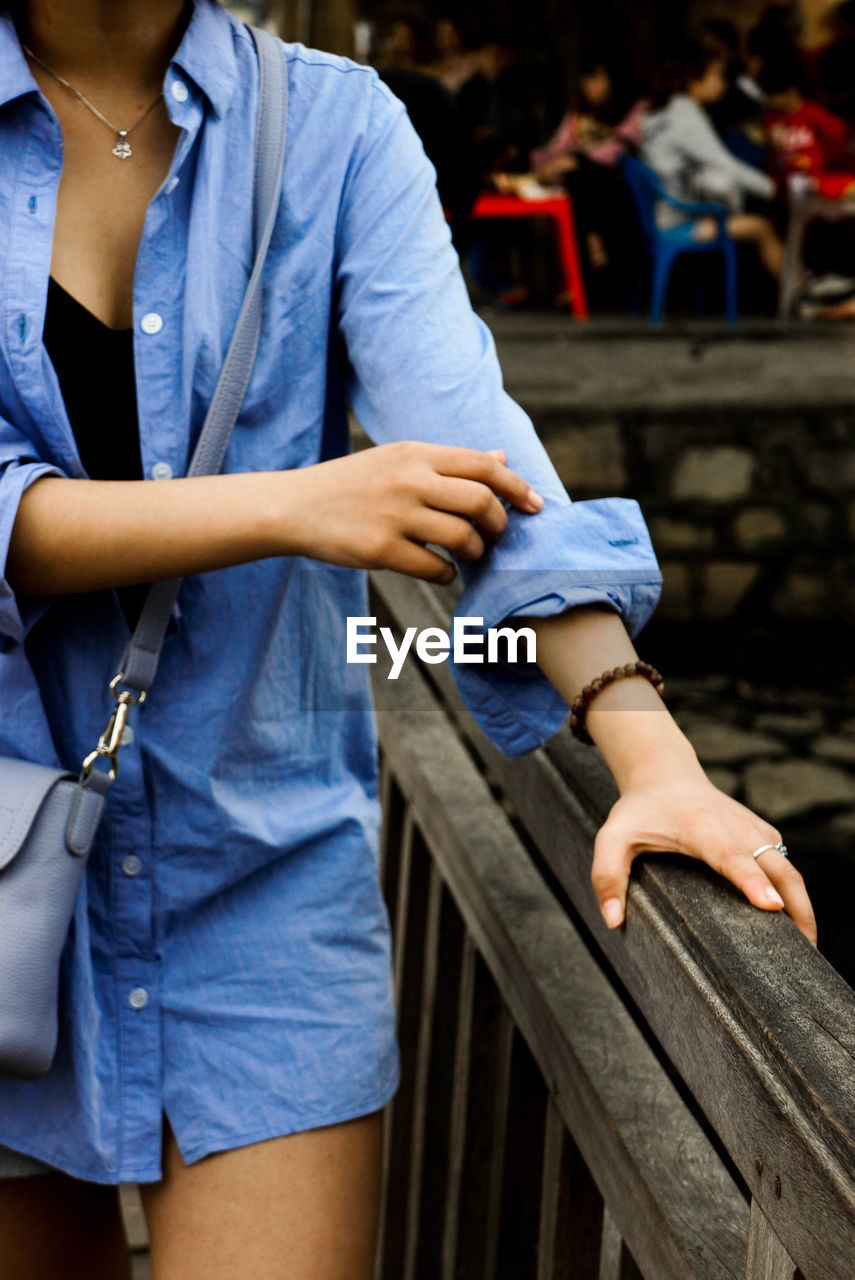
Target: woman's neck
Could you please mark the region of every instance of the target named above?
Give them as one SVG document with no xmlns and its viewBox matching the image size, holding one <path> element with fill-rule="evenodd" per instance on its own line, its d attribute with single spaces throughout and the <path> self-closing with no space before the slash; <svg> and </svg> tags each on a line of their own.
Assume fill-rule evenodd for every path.
<svg viewBox="0 0 855 1280">
<path fill-rule="evenodd" d="M 157 92 L 186 25 L 191 5 L 183 0 L 26 0 L 20 25 L 22 39 L 47 64 L 77 87 L 130 92 Z"/>
</svg>

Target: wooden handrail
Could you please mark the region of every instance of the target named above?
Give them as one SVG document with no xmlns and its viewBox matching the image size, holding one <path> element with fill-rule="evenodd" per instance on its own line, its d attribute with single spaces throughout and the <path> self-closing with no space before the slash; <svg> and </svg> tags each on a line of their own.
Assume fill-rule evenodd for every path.
<svg viewBox="0 0 855 1280">
<path fill-rule="evenodd" d="M 746 1263 L 736 1247 L 723 1253 L 723 1274 L 793 1278 L 796 1263 L 806 1280 L 852 1280 L 855 1240 L 855 994 L 784 915 L 761 912 L 708 867 L 671 855 L 648 855 L 634 863 L 625 927 L 613 933 L 605 927 L 589 880 L 593 836 L 617 793 L 599 754 L 564 736 L 545 750 L 512 762 L 501 756 L 466 713 L 447 666 L 425 668 L 433 693 L 414 693 L 425 677 L 410 667 L 397 682 L 375 681 L 380 706 L 405 696 L 420 728 L 415 741 L 402 718 L 380 716 L 385 753 L 442 876 L 461 899 L 466 927 L 492 964 L 501 965 L 501 988 L 574 1137 L 585 1111 L 574 1110 L 574 1069 L 591 1080 L 578 1035 L 585 1007 L 567 1008 L 576 990 L 576 947 L 587 942 L 622 989 L 624 1017 L 636 1018 L 661 1072 L 682 1079 L 683 1102 L 709 1133 L 700 1147 L 724 1149 L 745 1186 L 717 1184 L 706 1211 L 723 1212 L 730 1232 L 739 1234 L 735 1194 L 750 1192 Z M 678 1192 L 651 1185 L 642 1157 L 625 1138 L 624 1157 L 631 1151 L 634 1191 L 608 1186 L 622 1162 L 612 1146 L 600 1161 L 595 1150 L 583 1153 L 644 1275 L 715 1275 L 716 1270 L 686 1269 L 690 1253 L 676 1225 L 659 1221 L 652 1240 L 622 1208 L 643 1195 L 661 1206 Z M 512 877 L 537 875 L 537 865 L 550 880 L 540 937 L 529 921 L 529 950 L 502 961 L 481 917 L 484 887 L 499 866 Z M 449 627 L 448 594 L 396 574 L 374 574 L 375 609 L 394 625 Z M 585 1107 L 600 1107 L 596 1141 L 604 1143 L 620 1099 L 607 1096 L 609 1067 L 624 1060 L 610 1048 L 621 1039 L 617 1023 L 596 1022 L 586 1052 L 600 1055 L 602 1077 Z M 504 826 L 501 838 L 488 834 L 508 820 L 497 803 L 490 806 L 485 773 L 522 826 L 528 849 Z M 570 967 L 552 967 L 553 986 L 538 993 L 531 984 L 561 943 Z M 452 757 L 470 796 L 478 784 L 478 805 L 458 797 L 453 821 L 448 816 L 457 785 L 447 763 Z M 567 1028 L 576 1019 L 559 1064 L 549 1053 L 560 1041 L 550 1019 Z M 698 1229 L 708 1267 L 710 1241 L 721 1238 L 723 1229 L 706 1222 Z M 528 897 L 522 892 L 499 913 L 507 930 L 515 908 L 527 916 Z M 441 802 L 437 776 L 425 800 L 431 769 L 441 771 L 447 791 Z M 473 846 L 490 849 L 477 873 L 472 870 Z M 701 1212 L 702 1190 L 696 1182 L 694 1214 Z M 570 985 L 554 982 L 560 973 L 573 973 Z M 566 942 L 575 920 L 578 943 Z"/>
</svg>

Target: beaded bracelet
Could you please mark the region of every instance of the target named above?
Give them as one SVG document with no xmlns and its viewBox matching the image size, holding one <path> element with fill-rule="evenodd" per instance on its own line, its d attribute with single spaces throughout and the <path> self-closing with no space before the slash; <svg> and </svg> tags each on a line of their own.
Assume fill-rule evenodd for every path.
<svg viewBox="0 0 855 1280">
<path fill-rule="evenodd" d="M 573 734 L 578 740 L 588 745 L 594 745 L 594 741 L 585 726 L 585 720 L 589 704 L 598 692 L 616 680 L 637 675 L 643 676 L 651 682 L 661 697 L 664 697 L 664 680 L 660 673 L 650 664 L 642 661 L 619 666 L 595 679 L 589 685 L 585 686 L 578 698 L 571 705 L 570 727 Z"/>
</svg>

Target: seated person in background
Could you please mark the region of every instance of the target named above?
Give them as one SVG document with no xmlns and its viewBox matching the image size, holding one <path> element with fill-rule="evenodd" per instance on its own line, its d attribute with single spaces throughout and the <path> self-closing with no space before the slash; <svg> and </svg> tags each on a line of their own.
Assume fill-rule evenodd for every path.
<svg viewBox="0 0 855 1280">
<path fill-rule="evenodd" d="M 754 245 L 762 262 L 772 276 L 779 279 L 783 264 L 783 246 L 771 219 L 759 214 L 743 212 L 748 196 L 771 200 L 777 189 L 769 175 L 737 158 L 724 145 L 713 126 L 706 108 L 720 101 L 727 91 L 725 58 L 719 45 L 698 42 L 687 45 L 667 68 L 663 84 L 654 100 L 654 109 L 644 118 L 642 158 L 661 178 L 669 195 L 685 201 L 714 201 L 729 209 L 726 229 L 733 239 Z M 659 225 L 666 229 L 687 222 L 692 216 L 661 201 L 656 213 Z M 692 234 L 699 240 L 713 240 L 718 234 L 718 221 L 712 217 L 696 217 Z"/>
<path fill-rule="evenodd" d="M 764 99 L 763 94 L 751 72 L 750 61 L 742 35 L 734 23 L 721 19 L 711 19 L 703 23 L 697 35 L 703 42 L 720 46 L 725 62 L 725 77 L 729 88 L 721 101 L 710 106 L 708 112 L 714 126 L 728 149 L 740 159 L 757 168 L 767 169 L 766 137 L 762 121 Z"/>
<path fill-rule="evenodd" d="M 531 153 L 531 168 L 541 180 L 548 183 L 569 170 L 576 170 L 580 157 L 603 166 L 614 167 L 628 150 L 637 151 L 642 142 L 642 122 L 647 106 L 637 91 L 634 74 L 618 63 L 616 56 L 594 53 L 584 57 L 581 65 L 577 100 L 567 111 L 549 143 Z"/>
<path fill-rule="evenodd" d="M 587 267 L 599 274 L 612 265 L 611 294 L 619 281 L 627 279 L 622 259 L 631 248 L 635 218 L 630 198 L 617 163 L 628 150 L 637 151 L 641 142 L 641 124 L 646 108 L 637 91 L 634 72 L 613 55 L 595 53 L 582 58 L 579 92 L 549 142 L 531 152 L 529 175 L 497 175 L 497 187 L 529 196 L 532 180 L 544 187 L 561 186 L 571 194 L 581 240 L 585 245 Z"/>
<path fill-rule="evenodd" d="M 850 125 L 806 96 L 806 76 L 798 53 L 782 51 L 767 60 L 758 78 L 768 101 L 764 119 L 770 143 L 773 172 L 784 182 L 803 181 L 820 195 L 833 200 L 852 197 L 855 193 L 855 158 Z M 830 223 L 820 220 L 809 227 L 803 254 L 812 274 L 806 279 L 806 291 L 809 295 L 800 308 L 803 317 L 823 316 L 822 304 L 832 305 L 855 295 L 855 238 L 852 221 Z"/>
<path fill-rule="evenodd" d="M 806 77 L 798 54 L 782 52 L 766 61 L 758 80 L 766 98 L 764 123 L 770 143 L 772 172 L 784 179 L 792 174 L 803 174 L 813 179 L 814 188 L 821 194 L 834 198 L 855 193 L 855 159 L 849 124 L 806 96 Z"/>
<path fill-rule="evenodd" d="M 428 69 L 441 81 L 450 93 L 455 94 L 471 79 L 480 72 L 478 49 L 472 24 L 463 17 L 457 14 L 440 16 L 437 21 L 434 30 L 434 41 L 437 57 Z"/>
<path fill-rule="evenodd" d="M 607 267 L 626 237 L 627 228 L 635 225 L 628 195 L 617 165 L 628 150 L 638 151 L 642 140 L 642 123 L 647 106 L 638 93 L 634 71 L 616 55 L 597 51 L 583 57 L 576 101 L 570 106 L 548 144 L 531 152 L 530 165 L 535 179 L 545 187 L 560 183 L 572 194 L 578 227 L 585 241 L 589 266 L 596 271 Z"/>
<path fill-rule="evenodd" d="M 510 24 L 488 23 L 478 31 L 473 65 L 475 73 L 461 85 L 454 96 L 462 128 L 474 151 L 474 172 L 482 187 L 496 186 L 507 191 L 501 180 L 506 176 L 510 185 L 522 178 L 535 135 L 539 90 L 538 75 L 525 30 Z M 490 220 L 477 222 L 470 230 L 468 265 L 473 281 L 493 295 L 493 304 L 505 310 L 526 305 L 535 293 L 531 267 L 535 254 L 532 227 L 522 222 L 494 222 Z"/>
</svg>

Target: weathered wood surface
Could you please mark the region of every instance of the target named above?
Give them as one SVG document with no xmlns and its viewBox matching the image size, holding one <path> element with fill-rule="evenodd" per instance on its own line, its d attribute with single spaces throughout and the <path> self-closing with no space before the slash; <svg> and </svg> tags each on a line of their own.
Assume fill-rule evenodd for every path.
<svg viewBox="0 0 855 1280">
<path fill-rule="evenodd" d="M 771 1226 L 756 1199 L 752 1198 L 749 1226 L 748 1257 L 746 1280 L 796 1280 L 796 1268 Z M 854 1263 L 850 1258 L 850 1269 Z"/>
<path fill-rule="evenodd" d="M 119 1188 L 120 1205 L 131 1257 L 132 1273 L 133 1280 L 150 1280 L 151 1272 L 148 1248 L 148 1232 L 138 1189 L 135 1184 L 121 1184 Z"/>
<path fill-rule="evenodd" d="M 617 793 L 599 754 L 564 737 L 548 750 L 512 762 L 501 756 L 466 713 L 447 665 L 430 667 L 429 674 L 458 727 L 519 816 L 538 851 L 638 1007 L 670 1062 L 676 1067 L 791 1257 L 809 1280 L 853 1280 L 855 1252 L 855 994 L 785 915 L 755 909 L 735 888 L 704 865 L 670 854 L 646 855 L 634 863 L 625 927 L 613 933 L 605 926 L 589 880 L 592 839 Z M 448 607 L 434 589 L 401 575 L 373 575 L 376 609 L 411 625 L 448 627 Z M 565 815 L 557 840 L 557 815 Z"/>
<path fill-rule="evenodd" d="M 411 666 L 396 684 L 377 684 L 378 718 L 384 753 L 437 869 L 456 902 L 476 946 L 495 977 L 516 1028 L 529 1047 L 554 1102 L 644 1274 L 657 1280 L 732 1280 L 745 1275 L 748 1208 L 726 1170 L 622 1002 L 593 959 L 564 910 L 544 884 L 509 821 L 417 672 Z M 480 1273 L 481 1280 L 504 1276 L 502 1250 L 513 1240 L 506 1163 L 494 1161 L 495 1174 L 488 1188 L 486 1241 L 502 1238 Z M 513 1142 L 514 1160 L 522 1153 L 518 1108 L 496 1107 L 495 1125 L 506 1126 L 500 1145 Z M 526 1049 L 510 1054 L 508 1091 L 527 1074 Z M 389 1264 L 389 1209 L 384 1280 L 395 1280 L 402 1273 Z M 522 1125 L 537 1152 L 537 1128 Z M 399 893 L 417 901 L 399 876 Z M 399 947 L 407 953 L 412 922 Z M 461 1206 L 460 1223 L 469 1219 Z M 460 1270 L 460 1278 L 477 1272 Z"/>
</svg>

